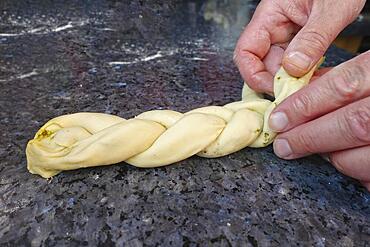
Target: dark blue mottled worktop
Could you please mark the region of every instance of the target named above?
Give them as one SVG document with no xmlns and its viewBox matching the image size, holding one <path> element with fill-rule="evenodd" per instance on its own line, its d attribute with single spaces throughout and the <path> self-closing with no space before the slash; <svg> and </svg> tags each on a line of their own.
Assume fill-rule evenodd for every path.
<svg viewBox="0 0 370 247">
<path fill-rule="evenodd" d="M 271 147 L 263 149 L 246 149 L 228 156 L 216 159 L 191 158 L 171 166 L 155 169 L 140 169 L 124 164 L 65 172 L 49 181 L 28 173 L 26 168 L 25 145 L 41 125 L 50 118 L 63 114 L 81 111 L 99 111 L 129 117 L 150 109 L 167 108 L 184 111 L 200 106 L 224 104 L 239 99 L 242 85 L 239 75 L 232 61 L 232 53 L 235 41 L 244 23 L 248 21 L 255 5 L 248 1 L 192 1 L 67 1 L 21 1 L 1 0 L 0 6 L 0 246 L 108 246 L 112 245 L 139 246 L 157 245 L 162 246 L 276 246 L 301 245 L 330 246 L 370 246 L 370 194 L 355 181 L 340 174 L 327 162 L 316 156 L 288 162 L 274 156 Z M 327 64 L 334 65 L 350 58 L 347 54 L 332 47 L 327 56 Z"/>
</svg>

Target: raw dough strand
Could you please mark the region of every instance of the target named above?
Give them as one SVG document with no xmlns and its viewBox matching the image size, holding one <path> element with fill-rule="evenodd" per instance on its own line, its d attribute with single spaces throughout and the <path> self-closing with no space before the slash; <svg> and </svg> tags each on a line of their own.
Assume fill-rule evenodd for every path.
<svg viewBox="0 0 370 247">
<path fill-rule="evenodd" d="M 113 115 L 98 113 L 77 113 L 60 116 L 50 120 L 37 132 L 34 138 L 28 142 L 26 150 L 28 170 L 45 178 L 49 178 L 65 170 L 72 170 L 82 168 L 115 164 L 123 161 L 134 166 L 146 168 L 164 166 L 183 160 L 194 155 L 210 158 L 220 157 L 240 150 L 248 146 L 253 147 L 265 147 L 273 141 L 276 135 L 268 126 L 268 119 L 274 108 L 286 98 L 301 88 L 309 82 L 314 72 L 322 61 L 307 74 L 300 78 L 291 77 L 282 67 L 274 77 L 274 91 L 276 99 L 272 102 L 262 97 L 244 84 L 241 101 L 235 102 L 222 106 L 209 106 L 200 108 L 184 113 L 168 110 L 156 110 L 145 112 L 131 119 L 127 120 Z"/>
</svg>

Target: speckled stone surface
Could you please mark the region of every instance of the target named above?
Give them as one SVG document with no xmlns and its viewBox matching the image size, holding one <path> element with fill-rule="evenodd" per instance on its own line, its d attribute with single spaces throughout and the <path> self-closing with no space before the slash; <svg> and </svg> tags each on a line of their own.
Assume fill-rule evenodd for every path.
<svg viewBox="0 0 370 247">
<path fill-rule="evenodd" d="M 226 5 L 213 1 L 197 2 L 131 1 L 120 2 L 112 1 L 71 1 L 68 5 L 61 1 L 18 1 L 2 0 L 0 4 L 0 234 L 0 246 L 182 246 L 286 246 L 290 245 L 323 246 L 370 246 L 370 194 L 355 181 L 342 175 L 321 158 L 314 156 L 290 162 L 281 160 L 274 156 L 271 147 L 263 149 L 246 149 L 228 156 L 216 159 L 191 158 L 171 166 L 155 169 L 139 169 L 123 164 L 65 172 L 49 181 L 28 173 L 26 168 L 25 145 L 41 125 L 50 118 L 63 114 L 82 111 L 107 112 L 127 118 L 150 109 L 166 108 L 184 111 L 200 106 L 224 104 L 239 99 L 242 85 L 237 70 L 232 62 L 232 53 L 236 38 L 242 26 L 249 18 L 248 11 L 255 6 L 247 1 L 239 1 Z M 337 49 L 330 49 L 326 63 L 333 65 L 351 58 Z"/>
</svg>

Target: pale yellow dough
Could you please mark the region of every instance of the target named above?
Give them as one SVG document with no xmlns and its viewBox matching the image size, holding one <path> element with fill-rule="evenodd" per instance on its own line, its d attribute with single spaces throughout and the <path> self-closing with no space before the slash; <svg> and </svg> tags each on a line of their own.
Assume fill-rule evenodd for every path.
<svg viewBox="0 0 370 247">
<path fill-rule="evenodd" d="M 222 106 L 211 106 L 195 109 L 186 113 L 181 113 L 168 110 L 156 110 L 142 113 L 134 118 L 127 120 L 113 115 L 98 113 L 78 113 L 57 117 L 47 122 L 28 143 L 26 150 L 28 170 L 45 178 L 49 178 L 63 171 L 96 166 L 108 165 L 124 161 L 134 166 L 148 168 L 168 165 L 187 158 L 196 154 L 203 157 L 212 158 L 223 156 L 240 150 L 248 146 L 253 147 L 265 147 L 273 141 L 276 135 L 268 126 L 268 119 L 274 108 L 290 95 L 298 90 L 308 83 L 317 66 L 301 78 L 290 77 L 282 67 L 274 77 L 274 93 L 276 97 L 274 102 L 267 100 L 244 85 L 242 96 L 242 100 Z"/>
</svg>

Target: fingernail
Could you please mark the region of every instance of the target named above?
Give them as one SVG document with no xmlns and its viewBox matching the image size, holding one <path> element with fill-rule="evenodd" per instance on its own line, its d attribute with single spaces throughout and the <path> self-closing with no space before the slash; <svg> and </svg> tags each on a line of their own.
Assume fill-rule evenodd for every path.
<svg viewBox="0 0 370 247">
<path fill-rule="evenodd" d="M 292 150 L 287 140 L 283 139 L 277 139 L 274 141 L 273 148 L 274 146 L 274 151 L 277 156 L 281 158 L 285 158 L 291 155 L 292 154 Z"/>
<path fill-rule="evenodd" d="M 270 115 L 269 122 L 269 126 L 272 130 L 277 131 L 281 131 L 285 129 L 288 125 L 288 118 L 286 114 L 282 112 L 275 112 Z"/>
<path fill-rule="evenodd" d="M 308 70 L 310 67 L 312 60 L 310 57 L 303 53 L 299 52 L 290 52 L 287 57 L 292 65 L 295 66 L 301 70 Z"/>
</svg>

